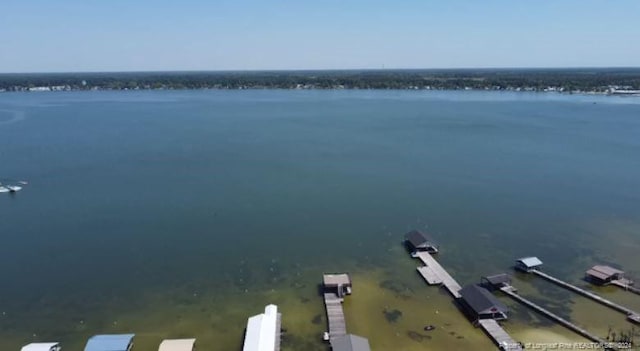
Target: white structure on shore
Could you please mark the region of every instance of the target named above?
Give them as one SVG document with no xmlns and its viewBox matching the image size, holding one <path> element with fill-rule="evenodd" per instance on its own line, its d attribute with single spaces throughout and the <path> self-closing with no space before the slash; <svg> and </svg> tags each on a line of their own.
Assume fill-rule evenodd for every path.
<svg viewBox="0 0 640 351">
<path fill-rule="evenodd" d="M 267 305 L 264 313 L 249 318 L 247 325 L 244 344 L 243 351 L 280 351 L 280 340 L 281 316 L 276 305 Z"/>
<path fill-rule="evenodd" d="M 21 351 L 60 351 L 61 349 L 59 343 L 55 342 L 49 342 L 47 343 L 32 343 L 25 346 L 21 348 Z"/>
<path fill-rule="evenodd" d="M 192 339 L 167 339 L 162 341 L 159 347 L 159 351 L 195 351 L 195 343 L 196 339 L 190 338 Z"/>
</svg>

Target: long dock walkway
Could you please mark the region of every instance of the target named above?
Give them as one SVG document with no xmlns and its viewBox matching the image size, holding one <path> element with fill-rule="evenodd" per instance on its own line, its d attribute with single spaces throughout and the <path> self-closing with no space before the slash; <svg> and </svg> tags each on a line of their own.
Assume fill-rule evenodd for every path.
<svg viewBox="0 0 640 351">
<path fill-rule="evenodd" d="M 437 262 L 429 252 L 419 251 L 411 256 L 415 258 L 419 258 L 425 265 L 416 269 L 429 285 L 443 285 L 455 299 L 462 299 L 460 292 L 462 288 L 458 282 Z M 521 345 L 510 337 L 506 331 L 493 319 L 483 319 L 478 321 L 478 324 L 500 349 L 506 351 L 522 351 L 523 349 Z"/>
<path fill-rule="evenodd" d="M 609 284 L 617 286 L 633 293 L 640 295 L 640 289 L 629 284 L 629 281 L 624 279 L 620 279 L 622 280 L 614 280 Z"/>
<path fill-rule="evenodd" d="M 425 265 L 417 270 L 430 285 L 438 285 L 442 284 L 449 292 L 456 299 L 461 297 L 460 293 L 461 287 L 455 280 L 433 257 L 430 253 L 423 251 L 415 253 L 415 257 L 419 258 Z"/>
<path fill-rule="evenodd" d="M 281 324 L 282 318 L 282 314 L 278 312 L 276 320 L 276 333 L 275 347 L 275 351 L 280 351 L 281 349 L 282 329 L 282 322 Z"/>
<path fill-rule="evenodd" d="M 590 340 L 597 343 L 603 343 L 607 342 L 596 335 L 589 332 L 585 329 L 578 326 L 546 309 L 523 297 L 518 294 L 512 286 L 508 285 L 500 288 L 501 291 L 513 299 L 527 306 L 564 326 L 565 327 Z"/>
<path fill-rule="evenodd" d="M 523 350 L 522 345 L 511 338 L 498 323 L 498 322 L 493 319 L 481 319 L 477 322 L 485 332 L 494 342 L 501 350 L 510 351 L 519 351 Z"/>
<path fill-rule="evenodd" d="M 346 335 L 346 325 L 345 318 L 342 306 L 342 298 L 338 297 L 335 293 L 324 293 L 324 298 L 329 328 L 329 342 L 337 337 Z"/>
<path fill-rule="evenodd" d="M 640 314 L 626 307 L 611 301 L 603 298 L 593 293 L 561 280 L 538 270 L 532 270 L 531 272 L 545 279 L 558 285 L 566 288 L 606 306 L 623 313 L 626 315 L 628 320 L 635 323 L 640 323 Z"/>
</svg>

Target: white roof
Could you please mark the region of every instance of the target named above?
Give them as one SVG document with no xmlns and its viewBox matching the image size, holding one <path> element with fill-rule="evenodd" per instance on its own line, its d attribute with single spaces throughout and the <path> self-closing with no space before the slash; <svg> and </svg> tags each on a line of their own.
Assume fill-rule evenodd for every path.
<svg viewBox="0 0 640 351">
<path fill-rule="evenodd" d="M 43 343 L 32 343 L 22 347 L 20 351 L 51 351 L 56 350 L 57 347 L 59 347 L 59 343 L 57 342 L 47 342 Z"/>
<path fill-rule="evenodd" d="M 193 351 L 196 339 L 168 339 L 162 341 L 159 347 L 159 351 Z"/>
<path fill-rule="evenodd" d="M 518 262 L 520 262 L 526 266 L 527 267 L 533 267 L 537 266 L 542 265 L 542 261 L 536 257 L 526 257 L 524 258 L 518 259 Z"/>
<path fill-rule="evenodd" d="M 248 320 L 243 351 L 274 351 L 276 348 L 276 338 L 279 333 L 277 326 L 278 311 L 276 305 L 269 305 L 265 307 L 265 313 L 251 317 Z"/>
</svg>

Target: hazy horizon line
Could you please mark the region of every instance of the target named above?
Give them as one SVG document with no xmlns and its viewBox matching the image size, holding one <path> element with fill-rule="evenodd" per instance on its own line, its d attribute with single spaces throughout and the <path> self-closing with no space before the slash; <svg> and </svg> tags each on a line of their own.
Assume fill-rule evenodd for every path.
<svg viewBox="0 0 640 351">
<path fill-rule="evenodd" d="M 280 69 L 205 69 L 201 70 L 197 69 L 159 70 L 106 70 L 102 71 L 98 70 L 76 71 L 31 71 L 9 72 L 0 72 L 0 75 L 41 74 L 107 74 L 112 73 L 116 74 L 129 73 L 248 73 L 271 72 L 336 72 L 359 71 L 470 71 L 475 70 L 479 71 L 502 70 L 567 70 L 594 69 L 594 70 L 615 69 L 640 69 L 640 66 L 504 66 L 502 67 L 496 66 L 490 67 L 470 67 L 408 68 L 311 68 L 298 69 L 296 68 Z"/>
</svg>

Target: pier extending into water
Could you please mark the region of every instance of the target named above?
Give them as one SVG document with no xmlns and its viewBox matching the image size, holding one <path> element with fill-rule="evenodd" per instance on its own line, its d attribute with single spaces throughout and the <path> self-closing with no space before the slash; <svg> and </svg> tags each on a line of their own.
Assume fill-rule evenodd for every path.
<svg viewBox="0 0 640 351">
<path fill-rule="evenodd" d="M 557 322 L 565 327 L 590 340 L 597 343 L 606 343 L 606 341 L 596 335 L 591 333 L 585 329 L 578 326 L 529 300 L 519 295 L 514 287 L 510 285 L 505 285 L 499 288 L 505 294 L 515 300 L 529 307 L 539 313 Z"/>
<path fill-rule="evenodd" d="M 412 254 L 412 257 L 420 259 L 425 265 L 416 269 L 429 285 L 443 285 L 455 299 L 461 299 L 463 295 L 459 294 L 462 289 L 460 285 L 433 257 L 429 252 L 423 251 L 419 251 Z M 501 350 L 519 351 L 522 350 L 522 346 L 512 338 L 509 335 L 494 319 L 480 319 L 476 322 Z"/>
<path fill-rule="evenodd" d="M 541 271 L 536 269 L 537 270 L 531 270 L 530 272 L 545 279 L 562 287 L 566 288 L 606 306 L 623 313 L 626 315 L 628 320 L 634 323 L 640 323 L 640 314 L 624 306 L 611 301 L 604 298 L 591 292 L 559 279 L 552 276 Z"/>
<path fill-rule="evenodd" d="M 328 331 L 328 335 L 325 335 L 325 339 L 330 342 L 336 338 L 347 335 L 345 318 L 342 306 L 344 296 L 351 293 L 351 281 L 349 275 L 345 274 L 323 274 L 323 293 L 329 330 Z"/>
<path fill-rule="evenodd" d="M 640 289 L 634 286 L 634 281 L 626 277 L 624 271 L 607 265 L 595 265 L 585 272 L 585 279 L 593 284 L 603 286 L 610 285 L 614 285 L 636 294 L 640 294 Z"/>
<path fill-rule="evenodd" d="M 425 251 L 416 252 L 413 256 L 421 260 L 425 266 L 416 268 L 423 278 L 431 285 L 443 285 L 455 299 L 462 297 L 459 292 L 462 288 L 448 272 L 435 260 L 431 254 Z"/>
<path fill-rule="evenodd" d="M 514 341 L 506 331 L 500 326 L 496 320 L 492 319 L 480 319 L 477 323 L 483 330 L 494 342 L 501 350 L 508 351 L 519 351 L 523 350 L 522 345 Z"/>
<path fill-rule="evenodd" d="M 324 333 L 323 339 L 330 343 L 332 351 L 370 351 L 369 343 L 367 339 L 356 335 L 347 333 L 345 317 L 342 305 L 345 296 L 351 294 L 352 290 L 351 277 L 347 274 L 323 274 L 323 293 L 326 310 L 329 331 Z"/>
<path fill-rule="evenodd" d="M 346 335 L 346 325 L 345 318 L 342 306 L 342 299 L 331 293 L 324 293 L 324 300 L 325 304 L 329 330 L 328 333 L 329 341 L 337 337 Z"/>
<path fill-rule="evenodd" d="M 624 290 L 640 295 L 640 288 L 631 285 L 628 280 L 624 279 L 620 279 L 618 280 L 614 280 L 609 284 L 614 285 L 624 289 Z"/>
</svg>

